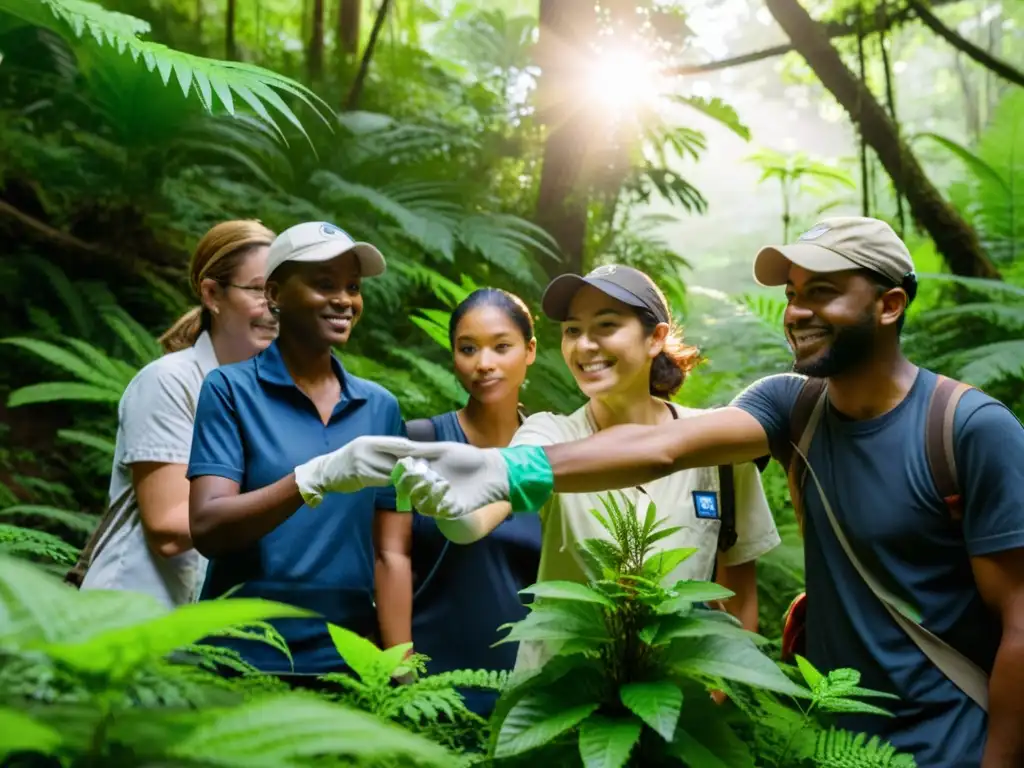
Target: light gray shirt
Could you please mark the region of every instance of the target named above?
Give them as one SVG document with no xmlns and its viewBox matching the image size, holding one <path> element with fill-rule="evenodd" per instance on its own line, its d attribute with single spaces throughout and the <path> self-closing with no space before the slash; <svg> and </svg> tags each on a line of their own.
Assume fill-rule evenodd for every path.
<svg viewBox="0 0 1024 768">
<path fill-rule="evenodd" d="M 163 356 L 142 368 L 130 382 L 119 403 L 119 420 L 109 494 L 110 509 L 113 515 L 109 528 L 97 544 L 82 584 L 82 589 L 120 589 L 148 593 L 170 607 L 194 602 L 205 578 L 207 562 L 195 549 L 169 558 L 154 553 L 147 543 L 140 519 L 138 501 L 132 481 L 131 465 L 139 461 L 188 465 L 196 408 L 203 380 L 208 373 L 219 366 L 209 334 L 204 331 L 192 347 Z"/>
</svg>

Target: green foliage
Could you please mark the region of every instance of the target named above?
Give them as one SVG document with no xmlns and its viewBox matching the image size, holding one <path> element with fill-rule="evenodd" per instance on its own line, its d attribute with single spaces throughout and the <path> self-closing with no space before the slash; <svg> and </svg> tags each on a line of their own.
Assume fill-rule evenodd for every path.
<svg viewBox="0 0 1024 768">
<path fill-rule="evenodd" d="M 84 0 L 0 0 L 0 10 L 33 25 L 53 30 L 78 46 L 80 54 L 94 54 L 93 47 L 109 46 L 121 57 L 127 52 L 133 62 L 142 62 L 149 73 L 157 73 L 166 87 L 174 76 L 184 98 L 193 92 L 205 110 L 212 113 L 217 103 L 230 114 L 235 114 L 235 98 L 239 99 L 259 117 L 277 129 L 277 125 L 267 108 L 271 106 L 300 131 L 305 132 L 292 110 L 282 99 L 278 91 L 291 95 L 313 108 L 327 105 L 307 88 L 294 81 L 262 68 L 237 62 L 223 62 L 206 59 L 177 51 L 160 44 L 139 39 L 150 30 L 148 23 L 127 15 L 108 11 L 101 6 Z M 99 62 L 113 62 L 109 56 L 104 55 Z"/>
<path fill-rule="evenodd" d="M 262 601 L 230 599 L 167 610 L 145 595 L 126 592 L 76 591 L 29 564 L 0 555 L 0 725 L 0 757 L 23 750 L 55 755 L 70 765 L 142 766 L 155 764 L 209 766 L 323 766 L 405 759 L 417 765 L 451 766 L 454 755 L 437 744 L 370 715 L 308 694 L 282 691 L 251 671 L 229 682 L 188 660 L 203 649 L 194 642 L 214 634 L 236 634 L 264 618 L 305 615 L 294 607 Z M 179 648 L 192 648 L 192 656 L 170 653 Z"/>
<path fill-rule="evenodd" d="M 842 668 L 825 676 L 800 659 L 801 684 L 758 649 L 765 639 L 747 631 L 728 613 L 703 607 L 706 602 L 728 599 L 733 593 L 714 583 L 684 580 L 666 588 L 663 580 L 695 550 L 677 549 L 653 553 L 656 543 L 676 530 L 657 517 L 653 503 L 642 516 L 632 505 L 620 507 L 611 493 L 603 499 L 604 511 L 594 511 L 608 537 L 581 541 L 575 546 L 590 575 L 587 584 L 556 581 L 542 582 L 523 591 L 536 597 L 526 618 L 513 624 L 502 642 L 516 641 L 530 645 L 546 659 L 540 667 L 518 671 L 496 709 L 490 754 L 499 760 L 528 755 L 539 762 L 575 744 L 578 757 L 571 762 L 593 768 L 669 765 L 674 757 L 694 766 L 756 766 L 907 765 L 889 746 L 838 735 L 818 713 L 885 711 L 857 699 L 884 695 L 858 687 L 859 674 Z M 711 690 L 726 690 L 739 705 L 718 706 L 708 697 Z"/>
</svg>

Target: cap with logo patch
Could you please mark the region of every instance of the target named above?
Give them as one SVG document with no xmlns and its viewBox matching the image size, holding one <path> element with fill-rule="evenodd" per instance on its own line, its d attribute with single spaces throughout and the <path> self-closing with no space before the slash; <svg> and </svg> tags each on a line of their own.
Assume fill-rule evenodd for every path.
<svg viewBox="0 0 1024 768">
<path fill-rule="evenodd" d="M 790 266 L 794 264 L 812 272 L 824 273 L 855 269 L 867 269 L 879 274 L 898 285 L 916 269 L 906 246 L 887 222 L 867 217 L 833 217 L 822 220 L 798 238 L 797 242 L 779 246 L 766 246 L 759 251 L 755 259 L 753 271 L 755 280 L 763 286 L 784 286 L 788 280 Z"/>
<path fill-rule="evenodd" d="M 670 323 L 670 313 L 665 298 L 652 280 L 640 270 L 621 265 L 603 265 L 582 276 L 570 273 L 558 276 L 547 286 L 542 298 L 542 308 L 546 316 L 557 321 L 563 321 L 567 319 L 572 299 L 581 288 L 588 285 L 634 308 L 648 309 L 659 322 Z"/>
<path fill-rule="evenodd" d="M 386 268 L 385 259 L 377 248 L 367 243 L 355 241 L 347 232 L 329 222 L 305 222 L 291 227 L 277 236 L 270 246 L 266 271 L 267 278 L 285 262 L 311 263 L 328 261 L 351 251 L 357 256 L 362 277 L 373 277 L 383 274 Z"/>
</svg>

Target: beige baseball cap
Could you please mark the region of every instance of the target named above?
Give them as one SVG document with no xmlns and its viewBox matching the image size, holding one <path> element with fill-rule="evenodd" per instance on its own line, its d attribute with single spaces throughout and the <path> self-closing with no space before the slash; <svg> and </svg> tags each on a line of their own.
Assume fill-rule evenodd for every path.
<svg viewBox="0 0 1024 768">
<path fill-rule="evenodd" d="M 277 267 L 286 262 L 301 262 L 306 263 L 328 261 L 348 252 L 353 252 L 358 257 L 362 277 L 372 277 L 382 275 L 386 268 L 385 259 L 378 249 L 371 244 L 355 241 L 347 232 L 328 222 L 317 221 L 298 224 L 287 229 L 276 237 L 270 246 L 266 274 L 268 280 Z"/>
<path fill-rule="evenodd" d="M 809 271 L 824 273 L 863 268 L 876 272 L 898 285 L 916 269 L 906 246 L 887 222 L 867 217 L 833 217 L 822 220 L 799 237 L 797 242 L 785 245 L 763 247 L 755 258 L 753 270 L 755 280 L 763 286 L 779 286 L 787 284 L 790 266 L 795 264 Z"/>
</svg>

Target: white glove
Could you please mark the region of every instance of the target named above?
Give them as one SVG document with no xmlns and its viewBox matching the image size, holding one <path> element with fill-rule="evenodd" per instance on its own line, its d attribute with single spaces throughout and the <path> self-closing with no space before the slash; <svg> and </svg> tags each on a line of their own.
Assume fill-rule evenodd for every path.
<svg viewBox="0 0 1024 768">
<path fill-rule="evenodd" d="M 388 436 L 360 436 L 334 452 L 316 457 L 294 468 L 296 483 L 306 504 L 311 507 L 319 506 L 325 493 L 351 493 L 370 487 L 386 486 L 391 484 L 391 476 L 399 457 L 429 455 L 439 452 L 432 446 L 440 444 L 416 442 L 404 438 Z"/>
<path fill-rule="evenodd" d="M 399 461 L 400 473 L 394 483 L 399 498 L 407 498 L 421 515 L 449 519 L 454 519 L 465 516 L 486 505 L 509 499 L 508 466 L 498 449 L 482 449 L 460 443 L 434 443 L 429 445 L 443 448 L 443 452 L 433 456 L 413 453 Z"/>
</svg>

